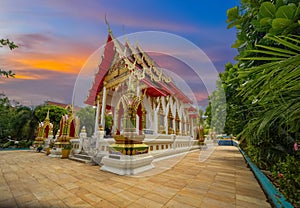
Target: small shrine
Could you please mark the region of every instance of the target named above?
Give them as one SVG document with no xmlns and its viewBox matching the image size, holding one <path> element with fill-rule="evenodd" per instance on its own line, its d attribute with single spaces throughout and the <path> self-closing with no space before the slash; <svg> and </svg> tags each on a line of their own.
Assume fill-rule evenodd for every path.
<svg viewBox="0 0 300 208">
<path fill-rule="evenodd" d="M 48 156 L 55 157 L 61 157 L 62 155 L 62 150 L 65 149 L 71 150 L 71 144 L 70 140 L 74 139 L 78 139 L 79 128 L 80 126 L 79 118 L 74 114 L 72 106 L 71 107 L 70 105 L 65 108 L 68 110 L 68 114 L 63 115 L 60 122 L 60 129 L 59 129 L 57 137 L 55 141 L 53 149 L 50 152 L 52 153 Z"/>
<path fill-rule="evenodd" d="M 34 146 L 38 148 L 44 147 L 45 144 L 49 139 L 53 139 L 53 125 L 50 121 L 49 115 L 49 111 L 48 109 L 47 115 L 44 121 L 39 123 L 37 129 L 37 135 L 35 139 Z"/>
</svg>

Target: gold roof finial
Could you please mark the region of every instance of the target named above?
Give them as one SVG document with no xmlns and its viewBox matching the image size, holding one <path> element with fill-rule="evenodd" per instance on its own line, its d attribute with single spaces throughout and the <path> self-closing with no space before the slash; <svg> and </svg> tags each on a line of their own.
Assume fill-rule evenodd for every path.
<svg viewBox="0 0 300 208">
<path fill-rule="evenodd" d="M 49 108 L 46 116 L 45 121 L 50 121 L 49 114 Z"/>
</svg>

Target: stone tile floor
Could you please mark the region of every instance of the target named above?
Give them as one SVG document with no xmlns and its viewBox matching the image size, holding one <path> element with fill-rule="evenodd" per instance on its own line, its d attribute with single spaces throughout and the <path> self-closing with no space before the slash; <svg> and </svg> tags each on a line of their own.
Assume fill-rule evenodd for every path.
<svg viewBox="0 0 300 208">
<path fill-rule="evenodd" d="M 271 207 L 253 174 L 247 166 L 242 156 L 236 147 L 226 146 L 219 146 L 205 162 L 199 162 L 199 156 L 206 151 L 197 150 L 184 155 L 158 161 L 154 163 L 157 168 L 133 177 L 127 176 L 120 176 L 99 170 L 99 166 L 93 166 L 65 159 L 51 158 L 42 153 L 37 153 L 29 151 L 0 151 L 0 207 L 101 207 L 197 207 L 207 207 L 211 208 L 218 207 Z"/>
</svg>

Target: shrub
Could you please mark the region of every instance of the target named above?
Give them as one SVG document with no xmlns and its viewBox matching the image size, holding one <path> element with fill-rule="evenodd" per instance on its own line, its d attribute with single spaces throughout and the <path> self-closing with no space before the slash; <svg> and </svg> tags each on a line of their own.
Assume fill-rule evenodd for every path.
<svg viewBox="0 0 300 208">
<path fill-rule="evenodd" d="M 275 165 L 274 165 L 273 169 L 272 174 L 276 181 L 282 194 L 291 202 L 295 204 L 300 202 L 300 162 L 299 157 L 295 156 L 288 155 L 285 159 L 286 160 L 282 160 Z"/>
</svg>

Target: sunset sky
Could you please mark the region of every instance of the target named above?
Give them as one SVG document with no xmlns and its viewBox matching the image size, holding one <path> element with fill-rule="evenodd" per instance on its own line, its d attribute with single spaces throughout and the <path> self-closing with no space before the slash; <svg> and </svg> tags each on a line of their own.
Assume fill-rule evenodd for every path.
<svg viewBox="0 0 300 208">
<path fill-rule="evenodd" d="M 190 41 L 205 52 L 219 72 L 224 71 L 224 63 L 233 62 L 237 51 L 231 47 L 235 40 L 235 29 L 226 29 L 226 10 L 239 4 L 238 0 L 199 1 L 195 0 L 177 1 L 147 0 L 143 1 L 139 0 L 71 0 L 29 0 L 1 0 L 0 5 L 0 38 L 8 38 L 16 43 L 20 47 L 12 51 L 6 48 L 0 48 L 0 69 L 11 70 L 16 74 L 15 78 L 0 78 L 0 93 L 4 93 L 11 100 L 15 100 L 24 105 L 34 106 L 43 103 L 47 100 L 65 103 L 71 103 L 74 84 L 78 74 L 90 55 L 105 43 L 107 36 L 107 26 L 105 22 L 105 13 L 115 37 L 137 32 L 148 31 L 160 31 L 178 35 Z M 206 100 L 207 93 L 201 94 L 203 90 L 199 90 L 198 100 Z M 139 40 L 139 44 L 143 47 L 143 42 Z M 205 102 L 199 103 L 205 106 Z"/>
</svg>

